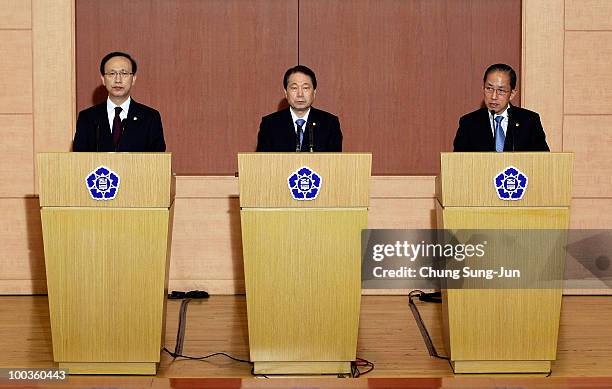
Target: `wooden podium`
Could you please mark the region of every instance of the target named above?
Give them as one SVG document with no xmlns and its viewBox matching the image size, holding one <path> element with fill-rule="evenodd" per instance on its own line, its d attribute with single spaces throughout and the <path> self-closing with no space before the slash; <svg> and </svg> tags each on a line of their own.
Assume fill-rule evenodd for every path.
<svg viewBox="0 0 612 389">
<path fill-rule="evenodd" d="M 569 208 L 571 197 L 573 153 L 441 153 L 441 174 L 437 182 L 438 199 L 437 206 L 438 227 L 450 230 L 473 229 L 495 229 L 566 230 L 569 225 Z M 548 373 L 551 369 L 551 361 L 556 359 L 562 293 L 560 289 L 443 289 L 443 323 L 446 347 L 455 373 Z M 522 200 L 509 201 L 499 199 L 493 178 L 510 166 L 515 166 L 528 177 L 528 185 Z M 558 258 L 557 264 L 563 267 L 564 258 Z"/>
<path fill-rule="evenodd" d="M 173 202 L 173 179 L 171 173 L 171 154 L 161 153 L 38 153 L 37 158 L 45 259 L 54 360 L 71 374 L 155 374 L 163 340 Z M 111 200 L 95 200 L 88 189 L 96 178 L 95 196 L 110 196 L 109 188 L 116 187 L 116 183 L 108 180 L 107 170 L 98 170 L 102 166 L 113 171 L 119 180 L 115 198 Z"/>
<path fill-rule="evenodd" d="M 250 354 L 255 374 L 326 374 L 351 373 L 350 363 L 356 359 L 361 287 L 361 230 L 367 228 L 367 211 L 369 204 L 369 183 L 371 167 L 371 154 L 343 153 L 245 153 L 238 155 L 241 216 Z M 293 200 L 289 177 L 304 167 L 318 174 L 321 180 L 317 198 L 312 200 Z M 308 183 L 300 189 L 307 191 Z"/>
</svg>

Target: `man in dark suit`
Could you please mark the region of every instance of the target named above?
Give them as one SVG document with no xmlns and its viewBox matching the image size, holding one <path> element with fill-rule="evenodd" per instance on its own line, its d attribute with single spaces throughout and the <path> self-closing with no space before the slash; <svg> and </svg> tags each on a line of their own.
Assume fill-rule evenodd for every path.
<svg viewBox="0 0 612 389">
<path fill-rule="evenodd" d="M 317 81 L 314 72 L 306 66 L 298 65 L 287 70 L 284 76 L 283 83 L 286 98 L 290 107 L 262 118 L 258 136 L 257 151 L 266 152 L 289 152 L 302 151 L 325 152 L 342 152 L 342 135 L 338 117 L 327 112 L 311 107 L 316 95 Z"/>
<path fill-rule="evenodd" d="M 113 151 L 136 152 L 162 152 L 166 150 L 160 113 L 154 109 L 134 101 L 130 96 L 130 91 L 136 80 L 137 65 L 130 55 L 122 52 L 111 52 L 102 59 L 100 66 L 101 79 L 108 92 L 108 98 L 104 103 L 96 105 L 80 112 L 77 119 L 76 132 L 73 144 L 73 151 L 90 152 L 108 152 Z"/>
<path fill-rule="evenodd" d="M 484 85 L 483 89 L 486 108 L 479 109 L 460 118 L 457 132 L 454 142 L 454 151 L 458 152 L 477 151 L 481 152 L 506 151 L 549 151 L 539 115 L 535 112 L 511 105 L 510 102 L 516 94 L 516 72 L 507 64 L 496 64 L 490 66 L 486 71 L 483 78 Z"/>
</svg>

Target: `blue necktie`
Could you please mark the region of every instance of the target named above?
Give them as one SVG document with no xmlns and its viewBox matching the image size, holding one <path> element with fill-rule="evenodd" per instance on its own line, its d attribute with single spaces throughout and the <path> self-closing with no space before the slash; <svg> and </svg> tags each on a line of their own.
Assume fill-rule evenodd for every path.
<svg viewBox="0 0 612 389">
<path fill-rule="evenodd" d="M 496 123 L 495 128 L 495 135 L 496 133 L 495 140 L 496 138 L 495 147 L 497 152 L 503 152 L 504 148 L 505 140 L 505 136 L 501 123 L 503 119 L 503 116 L 498 116 L 494 119 Z"/>
<path fill-rule="evenodd" d="M 303 141 L 303 137 L 304 133 L 302 128 L 306 121 L 303 119 L 297 119 L 295 122 L 297 126 L 297 134 L 299 137 L 299 150 L 295 150 L 297 151 L 301 150 L 302 145 Z"/>
</svg>

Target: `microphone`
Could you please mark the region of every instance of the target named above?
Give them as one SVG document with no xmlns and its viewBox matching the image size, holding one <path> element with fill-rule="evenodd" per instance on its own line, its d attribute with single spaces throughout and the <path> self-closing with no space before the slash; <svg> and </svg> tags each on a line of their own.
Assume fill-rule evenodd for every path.
<svg viewBox="0 0 612 389">
<path fill-rule="evenodd" d="M 96 137 L 96 152 L 99 152 L 100 134 L 100 126 L 98 121 L 96 121 L 96 133 L 95 131 Z"/>
<path fill-rule="evenodd" d="M 309 152 L 313 152 L 314 144 L 314 134 L 313 136 L 314 130 L 315 125 L 316 127 L 316 122 L 313 122 L 309 127 Z"/>
<path fill-rule="evenodd" d="M 128 120 L 126 119 L 121 120 L 121 133 L 119 139 L 115 148 L 115 151 L 117 151 L 118 147 L 121 143 L 123 136 L 124 132 L 125 132 Z"/>
<path fill-rule="evenodd" d="M 511 132 L 511 143 L 513 153 L 515 150 L 515 141 L 514 143 L 515 135 L 515 131 L 518 127 L 519 124 L 517 123 L 515 124 L 515 128 L 510 128 L 511 116 L 511 109 L 509 105 L 507 112 L 508 112 L 508 128 L 507 133 L 510 132 Z"/>
<path fill-rule="evenodd" d="M 300 142 L 300 132 L 302 131 L 301 127 L 297 126 L 295 134 L 296 136 L 296 143 L 295 150 L 296 152 L 300 152 L 301 145 Z"/>
<path fill-rule="evenodd" d="M 495 122 L 495 112 L 494 110 L 490 110 L 489 112 L 491 115 L 491 123 L 493 132 L 494 142 L 494 149 L 496 146 L 497 140 L 497 136 Z"/>
</svg>

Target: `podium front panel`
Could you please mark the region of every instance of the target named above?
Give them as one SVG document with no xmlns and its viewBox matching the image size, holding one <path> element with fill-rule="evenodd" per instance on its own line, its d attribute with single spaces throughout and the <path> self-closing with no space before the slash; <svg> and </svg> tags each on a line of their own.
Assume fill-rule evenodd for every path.
<svg viewBox="0 0 612 389">
<path fill-rule="evenodd" d="M 449 289 L 443 291 L 443 311 L 445 338 L 452 361 L 547 361 L 554 360 L 556 356 L 562 294 L 562 289 Z M 566 230 L 569 225 L 569 209 L 564 207 L 516 207 L 512 208 L 490 207 L 443 207 L 438 202 L 437 207 L 438 216 L 442 215 L 440 227 L 451 230 L 468 230 L 521 229 Z M 545 266 L 549 266 L 551 258 L 542 258 L 542 263 L 533 263 L 532 271 L 546 271 Z M 564 258 L 559 258 L 557 262 L 563 266 Z"/>
<path fill-rule="evenodd" d="M 249 209 L 241 211 L 250 351 L 252 361 L 355 361 L 356 354 L 360 299 L 361 249 L 361 230 L 367 227 L 367 209 Z"/>
<path fill-rule="evenodd" d="M 167 261 L 169 238 L 169 220 L 172 209 L 145 209 L 141 208 L 119 209 L 59 207 L 50 207 L 41 209 L 54 359 L 59 362 L 158 362 L 160 357 L 167 273 Z"/>
</svg>

